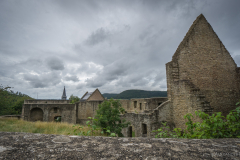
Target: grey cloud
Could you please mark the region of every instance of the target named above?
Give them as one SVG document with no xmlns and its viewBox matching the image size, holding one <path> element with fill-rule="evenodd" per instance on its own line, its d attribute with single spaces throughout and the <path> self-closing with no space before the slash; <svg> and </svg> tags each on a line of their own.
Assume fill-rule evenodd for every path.
<svg viewBox="0 0 240 160">
<path fill-rule="evenodd" d="M 95 45 L 104 41 L 109 37 L 110 33 L 103 28 L 100 28 L 98 29 L 90 35 L 86 41 L 86 44 L 91 45 Z"/>
<path fill-rule="evenodd" d="M 139 86 L 141 89 L 142 86 L 146 86 L 149 82 L 149 80 L 142 78 L 140 79 L 138 79 L 138 81 L 134 83 L 133 82 L 134 86 Z"/>
<path fill-rule="evenodd" d="M 65 79 L 66 81 L 70 81 L 77 82 L 79 81 L 78 77 L 75 75 L 71 75 L 73 76 L 66 76 Z"/>
<path fill-rule="evenodd" d="M 85 85 L 87 84 L 82 83 L 80 85 L 79 83 L 76 87 L 76 89 L 82 89 L 87 86 Z"/>
<path fill-rule="evenodd" d="M 237 66 L 240 66 L 240 55 L 235 55 L 237 56 L 234 56 L 235 64 L 236 62 Z"/>
<path fill-rule="evenodd" d="M 53 72 L 49 73 L 44 73 L 40 75 L 26 74 L 27 73 L 23 74 L 23 76 L 24 80 L 28 81 L 34 89 L 35 88 L 43 88 L 51 86 L 54 86 L 60 83 L 61 81 L 61 79 L 60 74 L 59 74 L 56 72 Z"/>
<path fill-rule="evenodd" d="M 240 0 L 234 0 L 229 1 L 223 0 L 203 0 L 199 1 L 185 0 L 144 0 L 135 1 L 123 0 L 116 1 L 108 0 L 101 1 L 97 0 L 86 1 L 80 0 L 72 0 L 71 3 L 65 0 L 51 1 L 41 1 L 33 0 L 29 2 L 12 0 L 13 1 L 0 1 L 0 29 L 0 79 L 2 84 L 12 86 L 16 88 L 23 93 L 27 93 L 31 96 L 36 90 L 47 98 L 59 98 L 59 92 L 62 92 L 63 86 L 66 85 L 67 93 L 75 93 L 76 87 L 82 95 L 86 91 L 98 87 L 102 93 L 107 92 L 119 92 L 131 88 L 151 90 L 166 90 L 166 77 L 165 64 L 170 61 L 172 56 L 193 22 L 200 13 L 203 13 L 227 49 L 229 50 L 237 64 L 240 65 L 239 50 L 240 33 L 239 31 L 240 25 L 239 21 L 240 13 L 239 8 Z"/>
<path fill-rule="evenodd" d="M 63 63 L 59 58 L 55 57 L 52 57 L 48 59 L 47 62 L 48 67 L 53 70 L 64 70 L 64 64 Z"/>
<path fill-rule="evenodd" d="M 98 88 L 104 85 L 106 82 L 101 79 L 95 78 L 90 78 L 92 79 L 88 79 L 84 82 L 86 82 L 88 87 L 94 88 Z"/>
</svg>

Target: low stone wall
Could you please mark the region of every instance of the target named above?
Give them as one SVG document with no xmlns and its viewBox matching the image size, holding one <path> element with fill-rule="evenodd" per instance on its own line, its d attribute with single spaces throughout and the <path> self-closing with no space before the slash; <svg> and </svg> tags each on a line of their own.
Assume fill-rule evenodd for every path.
<svg viewBox="0 0 240 160">
<path fill-rule="evenodd" d="M 188 139 L 169 139 L 141 138 L 95 137 L 68 136 L 40 134 L 6 132 L 0 132 L 0 159 L 47 159 L 51 160 L 62 159 L 68 159 L 109 160 L 118 159 L 145 160 L 180 159 L 186 160 L 215 159 L 240 159 L 240 139 L 210 139 L 206 140 Z"/>
</svg>

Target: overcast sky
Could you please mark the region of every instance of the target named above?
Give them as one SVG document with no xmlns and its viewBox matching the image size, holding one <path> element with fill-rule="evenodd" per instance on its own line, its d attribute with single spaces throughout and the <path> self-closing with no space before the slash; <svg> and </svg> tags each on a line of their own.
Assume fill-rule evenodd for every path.
<svg viewBox="0 0 240 160">
<path fill-rule="evenodd" d="M 203 14 L 211 25 L 239 67 L 240 65 L 240 0 L 234 0 L 115 0 L 22 0 L 0 0 L 0 83 L 4 86 L 9 86 L 14 87 L 13 91 L 19 91 L 35 98 L 44 99 L 59 99 L 62 95 L 63 87 L 66 87 L 67 98 L 72 94 L 80 97 L 87 91 L 93 91 L 97 88 L 103 93 L 119 93 L 128 89 L 157 90 L 167 90 L 166 85 L 166 73 L 165 64 L 170 61 L 174 53 L 190 27 L 198 15 Z"/>
</svg>

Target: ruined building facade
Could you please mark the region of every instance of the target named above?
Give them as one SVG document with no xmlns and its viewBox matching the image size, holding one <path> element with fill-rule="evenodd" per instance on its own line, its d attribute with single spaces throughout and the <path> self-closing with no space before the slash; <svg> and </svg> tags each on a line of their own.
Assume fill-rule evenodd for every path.
<svg viewBox="0 0 240 160">
<path fill-rule="evenodd" d="M 172 61 L 166 64 L 168 94 L 168 98 L 172 107 L 172 121 L 176 127 L 183 128 L 186 122 L 182 118 L 184 114 L 190 113 L 194 114 L 195 110 L 200 110 L 210 114 L 214 112 L 222 112 L 225 117 L 231 110 L 236 109 L 236 102 L 240 99 L 239 88 L 239 69 L 229 53 L 203 15 L 201 13 L 194 22 L 187 33 L 182 42 L 181 42 L 172 58 Z"/>
<path fill-rule="evenodd" d="M 172 61 L 166 64 L 167 84 L 168 100 L 163 103 L 151 112 L 139 114 L 129 113 L 122 116 L 130 121 L 133 125 L 123 130 L 125 136 L 131 136 L 131 132 L 134 130 L 136 136 L 147 136 L 152 138 L 153 134 L 151 131 L 161 127 L 161 122 L 168 122 L 171 128 L 175 127 L 185 129 L 186 127 L 186 121 L 183 116 L 190 112 L 194 116 L 193 121 L 200 121 L 200 119 L 195 116 L 195 111 L 199 110 L 209 114 L 217 112 L 222 112 L 225 117 L 231 110 L 236 108 L 236 103 L 240 98 L 239 88 L 240 80 L 240 76 L 239 69 L 229 53 L 203 15 L 201 13 L 193 23 L 183 40 L 178 47 L 172 58 Z"/>
<path fill-rule="evenodd" d="M 155 98 L 135 99 L 127 100 L 120 100 L 122 106 L 127 112 L 121 116 L 131 123 L 130 127 L 122 129 L 124 136 L 131 137 L 134 131 L 136 137 L 140 137 L 144 136 L 151 137 L 155 135 L 151 131 L 162 127 L 162 122 L 168 122 L 171 128 L 175 127 L 185 129 L 186 120 L 182 117 L 188 113 L 195 115 L 195 111 L 200 110 L 206 113 L 211 114 L 215 112 L 222 112 L 225 117 L 231 110 L 236 108 L 236 103 L 240 97 L 239 89 L 240 81 L 240 71 L 233 59 L 203 15 L 201 13 L 193 23 L 183 40 L 178 47 L 172 58 L 172 61 L 166 64 L 167 86 L 168 98 L 162 98 L 161 97 Z M 74 123 L 85 124 L 88 117 L 94 117 L 99 104 L 105 100 L 98 89 L 93 92 L 84 94 L 79 103 L 71 104 L 66 100 L 56 101 L 26 100 L 23 107 L 22 117 L 26 120 L 38 120 L 51 121 L 57 116 L 61 116 L 63 121 Z M 200 121 L 195 116 L 193 121 Z"/>
</svg>

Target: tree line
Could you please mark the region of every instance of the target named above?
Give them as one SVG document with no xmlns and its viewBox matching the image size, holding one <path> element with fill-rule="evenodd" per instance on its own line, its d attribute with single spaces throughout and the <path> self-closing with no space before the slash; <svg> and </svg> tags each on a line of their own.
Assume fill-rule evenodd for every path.
<svg viewBox="0 0 240 160">
<path fill-rule="evenodd" d="M 8 86 L 6 87 L 0 85 L 0 115 L 8 115 L 21 114 L 22 110 L 22 106 L 24 102 L 25 99 L 34 99 L 29 96 L 20 92 L 15 92 L 12 90 L 10 89 L 13 88 Z"/>
<path fill-rule="evenodd" d="M 153 91 L 137 90 L 128 90 L 124 91 L 118 94 L 112 93 L 105 93 L 102 95 L 106 98 L 111 99 L 111 98 L 116 99 L 126 99 L 139 98 L 143 98 L 160 97 L 167 97 L 167 91 Z"/>
</svg>

